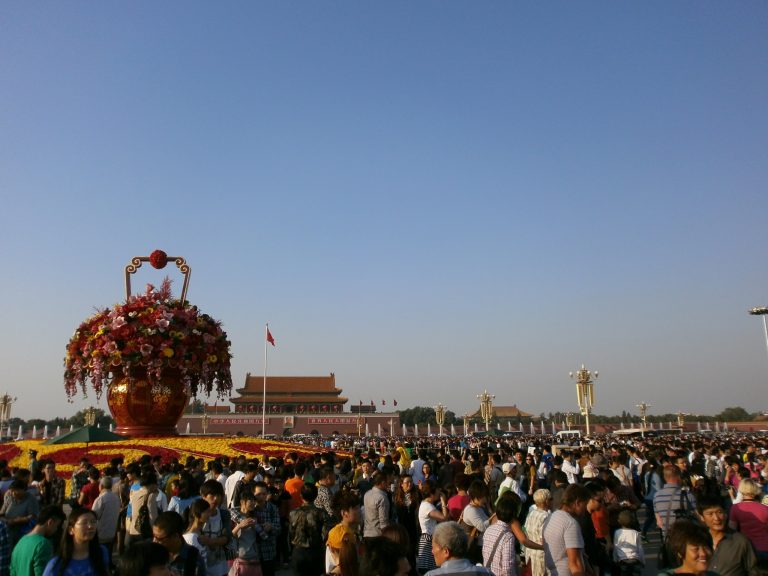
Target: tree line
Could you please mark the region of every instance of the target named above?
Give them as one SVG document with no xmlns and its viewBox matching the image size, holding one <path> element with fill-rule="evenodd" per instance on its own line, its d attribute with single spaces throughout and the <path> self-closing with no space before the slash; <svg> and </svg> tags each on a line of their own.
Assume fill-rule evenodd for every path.
<svg viewBox="0 0 768 576">
<path fill-rule="evenodd" d="M 761 412 L 749 413 L 742 407 L 729 407 L 714 415 L 700 415 L 686 414 L 684 419 L 688 422 L 729 422 L 761 420 L 765 417 Z M 437 425 L 434 407 L 417 406 L 412 408 L 397 411 L 400 417 L 401 423 L 409 426 L 426 424 Z M 532 416 L 501 418 L 493 418 L 494 423 L 507 425 L 507 421 L 514 426 L 535 424 L 539 425 L 541 421 L 561 423 L 566 422 L 566 412 L 550 412 Z M 623 410 L 621 415 L 610 415 L 590 414 L 590 422 L 604 424 L 641 423 L 641 416 Z M 677 414 L 673 413 L 647 415 L 647 422 L 660 423 L 677 422 Z M 464 420 L 451 411 L 446 410 L 444 426 L 450 426 L 451 424 L 462 425 Z M 581 416 L 578 412 L 573 412 L 574 423 L 578 423 Z M 471 422 L 480 421 L 480 417 L 474 417 Z"/>
</svg>

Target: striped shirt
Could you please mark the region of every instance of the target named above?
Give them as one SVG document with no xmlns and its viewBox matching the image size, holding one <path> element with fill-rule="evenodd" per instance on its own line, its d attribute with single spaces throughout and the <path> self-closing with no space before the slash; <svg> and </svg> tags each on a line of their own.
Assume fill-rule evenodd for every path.
<svg viewBox="0 0 768 576">
<path fill-rule="evenodd" d="M 545 558 L 546 566 L 551 576 L 570 576 L 570 571 L 567 552 L 568 549 L 584 549 L 584 540 L 579 524 L 569 513 L 562 510 L 557 510 L 550 515 L 544 525 L 543 533 L 545 550 Z"/>
<path fill-rule="evenodd" d="M 495 576 L 516 576 L 515 538 L 508 524 L 499 520 L 488 528 L 484 535 L 482 554 L 484 565 L 490 568 Z"/>
<path fill-rule="evenodd" d="M 693 495 L 688 491 L 683 494 L 680 484 L 668 484 L 656 492 L 653 501 L 654 510 L 661 520 L 661 529 L 665 534 L 676 519 L 675 511 L 683 509 L 692 513 L 696 511 L 696 504 Z"/>
</svg>

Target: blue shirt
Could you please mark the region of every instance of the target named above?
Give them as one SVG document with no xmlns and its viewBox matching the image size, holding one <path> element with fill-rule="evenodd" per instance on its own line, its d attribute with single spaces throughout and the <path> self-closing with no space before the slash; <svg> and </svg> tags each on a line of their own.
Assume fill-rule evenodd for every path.
<svg viewBox="0 0 768 576">
<path fill-rule="evenodd" d="M 483 574 L 493 576 L 493 572 L 482 566 L 477 566 L 467 559 L 462 558 L 460 559 L 452 559 L 444 561 L 441 566 L 426 573 L 426 576 L 436 576 L 445 574 L 470 573 Z"/>
<path fill-rule="evenodd" d="M 89 558 L 79 560 L 71 559 L 63 572 L 63 576 L 96 576 L 96 572 Z M 56 576 L 58 573 L 58 564 L 61 560 L 59 556 L 54 556 L 48 563 L 43 573 L 43 576 Z M 104 566 L 107 573 L 109 572 L 109 562 L 108 553 L 106 547 L 100 546 L 103 557 Z"/>
</svg>

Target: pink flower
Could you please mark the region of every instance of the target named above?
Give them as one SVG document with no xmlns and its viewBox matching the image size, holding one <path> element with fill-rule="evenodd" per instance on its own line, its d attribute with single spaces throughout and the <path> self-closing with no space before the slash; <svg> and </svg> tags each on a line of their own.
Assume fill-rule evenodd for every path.
<svg viewBox="0 0 768 576">
<path fill-rule="evenodd" d="M 122 316 L 118 316 L 112 321 L 111 328 L 112 330 L 116 330 L 120 328 L 126 324 L 126 319 Z"/>
<path fill-rule="evenodd" d="M 153 347 L 149 344 L 142 344 L 140 347 L 140 351 L 143 356 L 145 357 L 150 355 L 153 349 Z"/>
<path fill-rule="evenodd" d="M 170 323 L 167 319 L 161 318 L 156 321 L 156 324 L 161 332 L 164 332 L 167 327 L 168 327 Z"/>
</svg>

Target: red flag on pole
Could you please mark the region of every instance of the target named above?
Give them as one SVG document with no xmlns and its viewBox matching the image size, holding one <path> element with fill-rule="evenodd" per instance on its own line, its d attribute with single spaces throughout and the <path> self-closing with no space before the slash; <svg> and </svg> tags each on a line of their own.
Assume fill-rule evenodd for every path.
<svg viewBox="0 0 768 576">
<path fill-rule="evenodd" d="M 267 328 L 267 332 L 266 339 L 274 348 L 275 344 L 276 346 L 275 341 L 268 327 Z"/>
<path fill-rule="evenodd" d="M 396 406 L 397 406 L 397 401 L 395 398 L 393 401 L 393 405 Z"/>
<path fill-rule="evenodd" d="M 375 404 L 373 400 L 371 400 L 370 403 L 371 406 L 374 407 L 375 407 Z"/>
<path fill-rule="evenodd" d="M 386 404 L 386 402 L 383 398 L 382 400 L 382 405 L 385 406 Z"/>
</svg>

